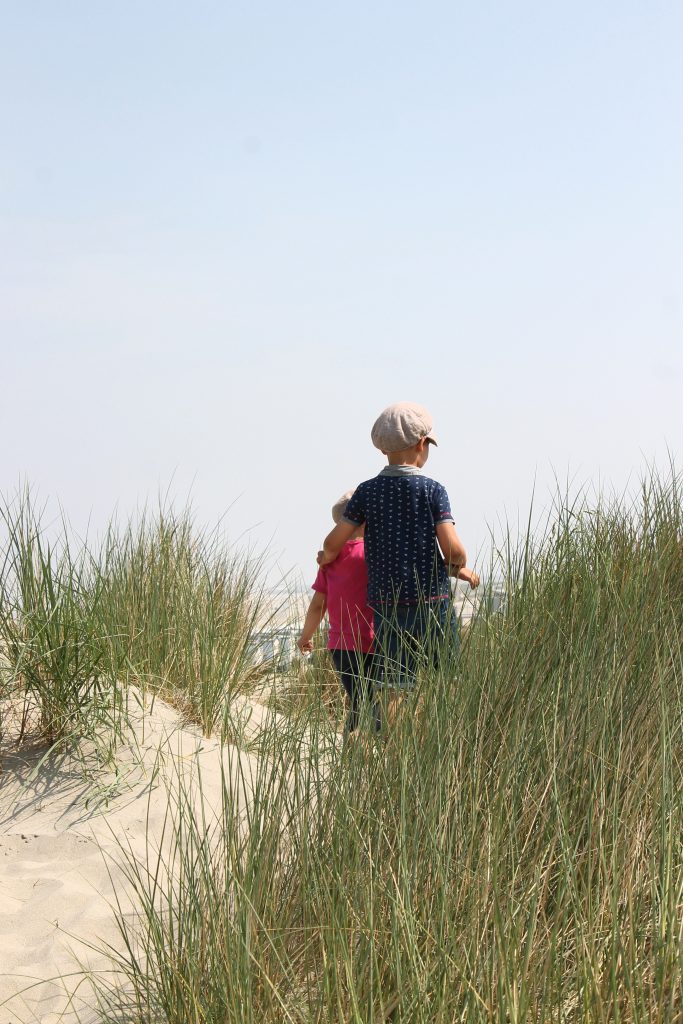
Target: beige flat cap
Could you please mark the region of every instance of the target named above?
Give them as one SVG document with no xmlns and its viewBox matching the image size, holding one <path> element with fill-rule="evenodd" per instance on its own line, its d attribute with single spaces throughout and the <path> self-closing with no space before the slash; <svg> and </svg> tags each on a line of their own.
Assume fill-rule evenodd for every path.
<svg viewBox="0 0 683 1024">
<path fill-rule="evenodd" d="M 407 402 L 400 402 L 389 406 L 383 411 L 374 423 L 371 433 L 372 442 L 378 449 L 387 454 L 402 451 L 415 445 L 423 438 L 437 446 L 437 441 L 432 431 L 433 423 L 431 416 L 426 408 L 418 404 Z"/>
</svg>

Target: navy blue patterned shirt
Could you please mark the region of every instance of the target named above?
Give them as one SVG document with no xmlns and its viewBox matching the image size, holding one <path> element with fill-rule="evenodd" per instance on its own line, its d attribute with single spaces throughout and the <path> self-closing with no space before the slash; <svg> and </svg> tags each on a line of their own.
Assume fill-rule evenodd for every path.
<svg viewBox="0 0 683 1024">
<path fill-rule="evenodd" d="M 453 522 L 448 496 L 444 487 L 412 466 L 386 466 L 379 475 L 360 484 L 346 506 L 344 519 L 355 525 L 365 524 L 365 553 L 368 571 L 368 604 L 375 609 L 390 601 L 406 604 L 418 603 L 422 599 L 432 600 L 450 596 L 449 576 L 436 539 L 435 526 L 442 522 Z"/>
</svg>

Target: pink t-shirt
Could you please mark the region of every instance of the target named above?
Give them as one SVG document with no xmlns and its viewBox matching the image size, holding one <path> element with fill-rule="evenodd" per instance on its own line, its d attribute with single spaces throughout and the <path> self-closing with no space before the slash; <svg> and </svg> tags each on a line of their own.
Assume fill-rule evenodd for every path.
<svg viewBox="0 0 683 1024">
<path fill-rule="evenodd" d="M 330 625 L 328 649 L 357 650 L 368 653 L 373 647 L 373 610 L 367 606 L 367 591 L 368 579 L 364 551 L 364 542 L 362 537 L 346 542 L 336 560 L 320 568 L 312 589 L 326 595 L 328 616 Z"/>
</svg>

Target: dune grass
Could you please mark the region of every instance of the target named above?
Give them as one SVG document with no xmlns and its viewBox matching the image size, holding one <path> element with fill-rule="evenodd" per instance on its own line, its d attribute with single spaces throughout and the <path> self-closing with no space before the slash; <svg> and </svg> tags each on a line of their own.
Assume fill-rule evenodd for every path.
<svg viewBox="0 0 683 1024">
<path fill-rule="evenodd" d="M 457 663 L 447 660 L 422 680 L 419 714 L 408 708 L 393 731 L 364 743 L 343 743 L 334 728 L 342 710 L 325 664 L 306 665 L 276 694 L 275 709 L 288 712 L 287 727 L 275 716 L 252 744 L 259 758 L 255 777 L 246 777 L 235 747 L 225 746 L 222 802 L 214 820 L 182 775 L 171 794 L 166 844 L 157 862 L 125 861 L 141 917 L 119 916 L 124 952 L 114 957 L 120 984 L 96 984 L 102 1021 L 198 1022 L 557 1021 L 676 1021 L 683 1013 L 682 735 L 683 533 L 678 478 L 666 480 L 649 479 L 636 502 L 560 500 L 545 529 L 517 546 L 503 544 L 494 571 L 505 578 L 508 597 L 503 613 L 475 620 Z M 164 513 L 110 534 L 98 548 L 73 542 L 66 527 L 48 544 L 39 509 L 27 496 L 5 506 L 0 581 L 1 702 L 18 699 L 26 714 L 37 708 L 43 733 L 51 744 L 124 728 L 125 684 L 132 681 L 169 696 L 205 731 L 231 736 L 230 697 L 250 684 L 249 644 L 262 596 L 257 563 L 238 556 L 213 533 L 198 531 L 189 514 Z"/>
<path fill-rule="evenodd" d="M 683 527 L 677 478 L 649 480 L 636 502 L 560 502 L 541 537 L 503 546 L 498 571 L 506 576 L 508 599 L 502 614 L 480 617 L 470 629 L 458 663 L 445 661 L 423 681 L 420 711 L 408 709 L 391 732 L 367 744 L 336 741 L 312 695 L 285 731 L 274 722 L 263 731 L 256 778 L 240 778 L 239 760 L 226 766 L 222 799 L 215 822 L 198 813 L 196 795 L 181 778 L 169 808 L 170 845 L 153 863 L 126 862 L 140 905 L 140 920 L 118 917 L 125 952 L 117 957 L 118 983 L 98 986 L 100 1020 L 176 1024 L 274 1022 L 449 1024 L 454 1021 L 676 1021 L 683 1015 L 683 778 Z"/>
<path fill-rule="evenodd" d="M 32 730 L 51 746 L 89 737 L 111 745 L 126 727 L 126 688 L 129 683 L 171 699 L 207 736 L 228 728 L 231 696 L 246 689 L 255 670 L 249 640 L 256 626 L 268 618 L 263 602 L 262 559 L 243 555 L 228 544 L 220 530 L 199 530 L 190 511 L 159 510 L 156 515 L 145 515 L 121 529 L 113 523 L 100 544 L 74 538 L 64 517 L 45 522 L 45 511 L 27 489 L 0 506 L 0 743 L 3 718 L 10 704 L 21 720 L 18 739 Z"/>
<path fill-rule="evenodd" d="M 105 637 L 110 672 L 119 679 L 137 680 L 180 706 L 188 719 L 200 725 L 206 737 L 223 728 L 232 696 L 247 688 L 254 671 L 250 638 L 269 618 L 264 599 L 263 558 L 243 555 L 228 544 L 219 530 L 199 530 L 189 510 L 178 513 L 161 509 L 155 517 L 143 516 L 141 521 L 121 532 L 111 529 L 99 563 L 103 594 L 100 605 L 101 633 Z"/>
<path fill-rule="evenodd" d="M 0 506 L 0 524 L 4 533 L 0 559 L 0 643 L 5 695 L 20 705 L 20 739 L 33 716 L 38 715 L 38 731 L 49 744 L 90 735 L 102 728 L 117 732 L 121 693 L 115 681 L 106 671 L 101 640 L 96 624 L 101 592 L 101 579 L 86 547 L 73 545 L 64 526 L 48 541 L 43 524 L 43 510 L 35 504 L 27 491 Z"/>
</svg>

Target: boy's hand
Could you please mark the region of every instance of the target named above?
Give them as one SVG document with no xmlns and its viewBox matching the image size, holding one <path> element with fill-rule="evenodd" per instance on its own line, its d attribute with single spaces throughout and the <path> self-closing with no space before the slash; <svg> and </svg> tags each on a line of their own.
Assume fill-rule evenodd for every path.
<svg viewBox="0 0 683 1024">
<path fill-rule="evenodd" d="M 468 582 L 472 589 L 476 589 L 480 582 L 480 576 L 473 570 L 466 568 L 462 568 L 458 574 L 458 579 Z"/>
<path fill-rule="evenodd" d="M 313 649 L 313 643 L 312 639 L 306 640 L 302 634 L 297 641 L 297 647 L 301 654 L 311 653 Z"/>
<path fill-rule="evenodd" d="M 316 562 L 319 566 L 323 566 L 335 560 L 336 556 L 326 553 L 324 549 L 318 551 Z"/>
</svg>

